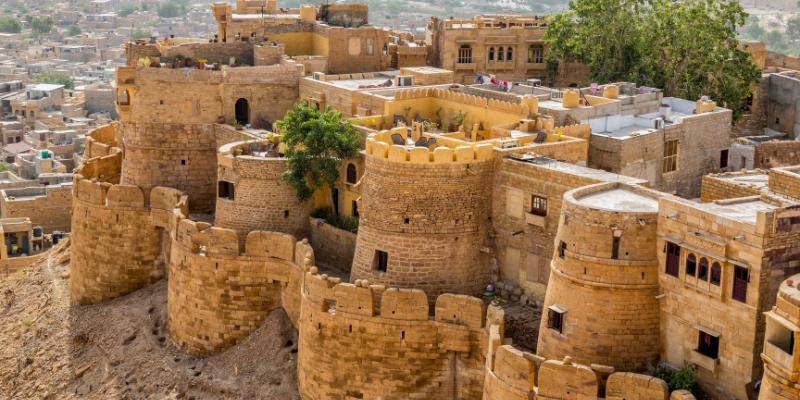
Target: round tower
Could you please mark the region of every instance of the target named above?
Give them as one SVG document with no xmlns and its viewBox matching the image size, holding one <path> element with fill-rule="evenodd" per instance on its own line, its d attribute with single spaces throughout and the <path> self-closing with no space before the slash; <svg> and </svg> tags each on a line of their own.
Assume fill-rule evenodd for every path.
<svg viewBox="0 0 800 400">
<path fill-rule="evenodd" d="M 612 366 L 619 371 L 639 371 L 655 365 L 659 356 L 658 267 L 656 241 L 658 194 L 642 188 L 614 182 L 588 186 L 565 193 L 549 281 L 547 288 L 537 350 L 537 354 L 548 359 L 563 359 L 566 355 L 583 364 L 602 364 Z"/>
<path fill-rule="evenodd" d="M 362 179 L 361 198 L 359 206 L 360 222 L 351 276 L 351 280 L 366 279 L 372 283 L 425 290 L 431 300 L 443 293 L 474 294 L 480 292 L 490 279 L 488 258 L 481 251 L 489 222 L 493 151 L 490 145 L 466 146 L 451 148 L 441 146 L 432 151 L 425 147 L 410 147 L 390 144 L 392 132 L 381 132 L 368 138 L 366 147 L 365 174 Z"/>
<path fill-rule="evenodd" d="M 217 192 L 215 219 L 215 226 L 237 230 L 241 239 L 246 237 L 247 233 L 256 230 L 281 232 L 290 234 L 298 238 L 308 237 L 310 212 L 313 204 L 309 201 L 299 201 L 293 188 L 282 180 L 282 175 L 286 169 L 286 159 L 278 155 L 276 145 L 268 141 L 247 141 L 233 143 L 222 146 L 218 151 Z"/>
<path fill-rule="evenodd" d="M 759 396 L 759 400 L 784 399 L 800 399 L 800 350 L 797 345 L 797 336 L 800 331 L 800 273 L 783 282 L 778 289 L 777 302 L 771 311 L 765 313 L 766 317 L 766 328 L 763 352 L 761 356 L 764 363 L 764 371 Z"/>
</svg>

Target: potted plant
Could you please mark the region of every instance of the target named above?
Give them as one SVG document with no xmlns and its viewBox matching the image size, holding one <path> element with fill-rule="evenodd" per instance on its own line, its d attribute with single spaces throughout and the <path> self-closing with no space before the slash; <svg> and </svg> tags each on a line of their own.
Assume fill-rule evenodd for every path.
<svg viewBox="0 0 800 400">
<path fill-rule="evenodd" d="M 237 131 L 241 131 L 243 128 L 242 124 L 237 120 L 234 120 L 233 122 L 233 126 Z"/>
<path fill-rule="evenodd" d="M 146 56 L 144 57 L 139 58 L 138 62 L 138 66 L 141 67 L 149 67 L 151 63 L 150 57 Z"/>
</svg>

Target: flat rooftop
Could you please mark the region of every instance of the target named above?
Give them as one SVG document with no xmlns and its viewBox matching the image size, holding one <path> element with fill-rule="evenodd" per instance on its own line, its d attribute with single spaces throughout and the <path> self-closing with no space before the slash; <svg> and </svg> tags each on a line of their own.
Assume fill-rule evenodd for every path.
<svg viewBox="0 0 800 400">
<path fill-rule="evenodd" d="M 720 201 L 709 203 L 702 203 L 696 204 L 697 207 L 710 213 L 738 221 L 751 224 L 756 224 L 758 213 L 762 211 L 771 211 L 780 207 L 765 202 L 759 199 L 751 198 L 744 198 L 731 201 Z"/>
<path fill-rule="evenodd" d="M 640 179 L 617 174 L 605 171 L 563 162 L 544 157 L 540 157 L 525 155 L 520 157 L 512 156 L 507 158 L 520 162 L 529 163 L 553 170 L 567 173 L 578 176 L 594 179 L 601 182 L 619 182 L 629 184 L 644 184 L 648 181 Z"/>
<path fill-rule="evenodd" d="M 577 203 L 587 207 L 626 212 L 650 212 L 654 213 L 658 211 L 658 199 L 642 195 L 631 190 L 621 187 L 615 188 L 585 195 L 576 199 Z"/>
<path fill-rule="evenodd" d="M 769 174 L 765 171 L 746 171 L 746 172 L 723 174 L 713 176 L 714 178 L 743 186 L 752 186 L 756 187 L 760 190 L 767 190 L 768 188 Z"/>
</svg>

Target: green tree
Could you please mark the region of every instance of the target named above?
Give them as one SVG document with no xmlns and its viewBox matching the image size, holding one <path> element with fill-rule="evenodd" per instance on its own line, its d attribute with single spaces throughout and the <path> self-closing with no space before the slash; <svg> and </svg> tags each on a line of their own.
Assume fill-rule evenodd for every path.
<svg viewBox="0 0 800 400">
<path fill-rule="evenodd" d="M 177 2 L 171 1 L 167 1 L 159 5 L 157 11 L 158 15 L 162 18 L 172 18 L 177 17 L 181 15 L 185 12 L 185 7 Z"/>
<path fill-rule="evenodd" d="M 32 29 L 35 34 L 49 34 L 53 27 L 53 18 L 49 17 L 33 17 L 31 20 L 31 25 Z"/>
<path fill-rule="evenodd" d="M 758 17 L 754 15 L 750 15 L 747 19 L 745 24 L 742 29 L 742 36 L 748 39 L 760 40 L 761 36 L 765 33 L 765 29 L 760 26 L 760 21 Z"/>
<path fill-rule="evenodd" d="M 82 30 L 81 29 L 78 25 L 71 25 L 67 28 L 67 32 L 68 36 L 76 36 L 80 34 L 81 34 Z"/>
<path fill-rule="evenodd" d="M 695 100 L 702 95 L 707 95 L 734 111 L 734 121 L 741 116 L 745 99 L 750 96 L 753 85 L 761 76 L 747 51 L 741 48 L 736 36 L 736 29 L 744 24 L 747 15 L 735 0 L 701 0 L 678 2 L 667 0 L 576 0 L 570 4 L 570 10 L 553 17 L 545 36 L 549 43 L 548 63 L 556 63 L 571 59 L 587 64 L 591 69 L 593 79 L 600 82 L 631 81 L 664 89 L 666 95 Z"/>
<path fill-rule="evenodd" d="M 21 25 L 18 20 L 11 16 L 2 16 L 0 19 L 0 32 L 7 33 L 17 33 L 21 32 Z"/>
<path fill-rule="evenodd" d="M 800 45 L 800 15 L 788 19 L 786 26 L 786 36 L 792 43 L 796 45 Z"/>
<path fill-rule="evenodd" d="M 137 11 L 137 7 L 134 6 L 130 4 L 124 4 L 119 10 L 117 14 L 122 17 L 126 17 L 136 11 Z"/>
<path fill-rule="evenodd" d="M 339 178 L 339 170 L 342 160 L 357 156 L 359 149 L 360 135 L 355 131 L 349 121 L 343 120 L 340 113 L 330 109 L 323 112 L 300 102 L 281 120 L 275 123 L 281 134 L 281 140 L 286 146 L 287 169 L 282 178 L 296 190 L 297 197 L 301 200 L 308 200 L 318 188 L 328 187 L 330 194 L 334 185 Z"/>
<path fill-rule="evenodd" d="M 131 32 L 131 39 L 134 40 L 150 38 L 152 35 L 151 31 L 143 29 L 137 29 L 139 28 L 135 29 Z"/>
<path fill-rule="evenodd" d="M 58 73 L 42 72 L 44 73 L 37 74 L 34 79 L 38 83 L 44 83 L 51 84 L 64 85 L 68 89 L 75 89 L 75 82 L 68 76 L 64 74 Z"/>
</svg>

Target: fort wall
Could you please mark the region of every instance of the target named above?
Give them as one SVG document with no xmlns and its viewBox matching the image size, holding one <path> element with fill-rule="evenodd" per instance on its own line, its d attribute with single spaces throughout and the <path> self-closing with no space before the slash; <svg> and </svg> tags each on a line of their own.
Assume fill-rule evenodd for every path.
<svg viewBox="0 0 800 400">
<path fill-rule="evenodd" d="M 702 202 L 710 202 L 718 200 L 755 196 L 761 195 L 761 186 L 754 184 L 744 184 L 740 182 L 724 179 L 729 176 L 738 175 L 745 175 L 751 171 L 743 172 L 730 172 L 719 174 L 712 174 L 703 176 L 701 187 L 701 194 L 700 198 Z M 753 170 L 752 174 L 762 174 L 767 172 L 762 170 Z"/>
<path fill-rule="evenodd" d="M 545 314 L 542 318 L 537 349 L 538 355 L 552 359 L 560 359 L 569 355 L 582 364 L 605 364 L 623 371 L 642 371 L 654 367 L 658 360 L 659 345 L 658 263 L 656 252 L 657 193 L 642 188 L 615 183 L 604 183 L 572 190 L 564 195 L 556 243 L 544 304 Z M 631 207 L 612 208 L 613 195 L 650 198 L 646 205 L 635 204 Z M 611 197 L 581 199 L 610 192 Z"/>
<path fill-rule="evenodd" d="M 438 297 L 432 313 L 426 292 L 415 289 L 399 289 L 370 284 L 360 279 L 351 284 L 311 272 L 304 277 L 299 343 L 298 376 L 301 397 L 308 399 L 351 398 L 377 399 L 440 398 L 481 399 L 486 351 L 485 312 L 482 300 L 468 296 L 445 294 Z"/>
<path fill-rule="evenodd" d="M 763 351 L 760 356 L 764 363 L 764 371 L 759 399 L 764 400 L 793 399 L 800 398 L 800 354 L 798 354 L 797 338 L 800 322 L 800 290 L 797 286 L 800 282 L 800 275 L 795 275 L 781 283 L 778 292 L 776 306 L 766 313 L 766 334 Z"/>
<path fill-rule="evenodd" d="M 360 223 L 353 264 L 351 279 L 367 279 L 375 283 L 425 290 L 432 300 L 441 293 L 476 294 L 489 282 L 489 265 L 486 255 L 482 253 L 491 204 L 491 191 L 483 190 L 491 185 L 494 166 L 491 146 L 464 146 L 453 149 L 440 146 L 433 151 L 422 147 L 407 149 L 370 138 L 367 142 L 366 168 L 361 183 Z"/>
<path fill-rule="evenodd" d="M 285 299 L 287 312 L 294 323 L 298 323 L 298 300 L 285 298 L 299 295 L 299 280 L 302 274 L 301 264 L 296 263 L 296 251 L 309 263 L 313 263 L 313 252 L 307 243 L 297 242 L 291 235 L 273 232 L 253 231 L 247 235 L 244 250 L 239 252 L 239 240 L 235 231 L 185 219 L 176 215 L 171 223 L 176 225 L 172 238 L 168 286 L 168 328 L 170 336 L 183 350 L 193 355 L 202 356 L 229 348 L 259 328 L 270 311 L 283 306 Z M 293 291 L 284 291 L 291 284 Z"/>
<path fill-rule="evenodd" d="M 78 304 L 90 304 L 118 297 L 148 285 L 162 278 L 164 274 L 165 259 L 163 250 L 167 237 L 163 229 L 153 225 L 153 212 L 170 212 L 176 207 L 185 208 L 187 200 L 178 190 L 156 187 L 148 197 L 139 186 L 118 184 L 119 170 L 122 159 L 120 152 L 111 155 L 89 159 L 76 170 L 73 183 L 72 202 L 71 262 L 70 285 L 72 303 Z"/>
<path fill-rule="evenodd" d="M 286 159 L 277 155 L 271 156 L 256 155 L 261 151 L 267 151 L 266 147 L 273 146 L 267 141 L 233 142 L 221 147 L 217 157 L 217 194 L 215 218 L 215 226 L 233 229 L 238 232 L 242 241 L 247 233 L 254 230 L 274 231 L 287 233 L 303 239 L 308 236 L 309 228 L 308 221 L 313 205 L 311 201 L 298 201 L 295 189 L 283 181 L 282 175 L 286 170 Z M 219 192 L 224 185 L 231 185 L 233 192 L 224 194 Z"/>
</svg>

